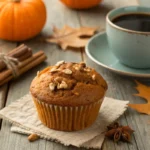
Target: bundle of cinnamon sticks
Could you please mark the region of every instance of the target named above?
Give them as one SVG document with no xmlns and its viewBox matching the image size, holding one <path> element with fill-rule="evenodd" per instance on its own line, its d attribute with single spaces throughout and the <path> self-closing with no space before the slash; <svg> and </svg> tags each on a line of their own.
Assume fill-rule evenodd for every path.
<svg viewBox="0 0 150 150">
<path fill-rule="evenodd" d="M 42 62 L 46 59 L 46 56 L 44 52 L 42 51 L 38 51 L 38 52 L 34 54 L 32 53 L 32 49 L 30 48 L 26 45 L 23 44 L 18 47 L 14 49 L 7 54 L 6 55 L 13 58 L 16 58 L 19 62 L 20 63 L 16 64 L 16 68 L 18 72 L 18 74 L 19 76 L 29 70 Z M 14 78 L 12 70 L 7 68 L 7 66 L 1 59 L 0 61 L 0 86 L 6 83 Z"/>
</svg>

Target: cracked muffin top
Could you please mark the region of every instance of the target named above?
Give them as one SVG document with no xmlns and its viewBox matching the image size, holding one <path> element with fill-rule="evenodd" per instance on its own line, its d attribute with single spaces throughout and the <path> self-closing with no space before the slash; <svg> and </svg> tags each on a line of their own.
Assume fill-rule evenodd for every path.
<svg viewBox="0 0 150 150">
<path fill-rule="evenodd" d="M 95 71 L 94 69 L 87 67 L 85 63 L 81 62 L 82 63 L 67 63 L 63 61 L 59 61 L 56 65 L 45 68 L 43 71 L 37 73 L 37 75 L 33 80 L 30 87 L 30 91 L 33 97 L 39 99 L 37 100 L 43 101 L 49 104 L 51 104 L 63 106 L 78 106 L 87 105 L 91 103 L 96 102 L 102 99 L 104 96 L 107 89 L 107 84 L 100 74 Z"/>
</svg>

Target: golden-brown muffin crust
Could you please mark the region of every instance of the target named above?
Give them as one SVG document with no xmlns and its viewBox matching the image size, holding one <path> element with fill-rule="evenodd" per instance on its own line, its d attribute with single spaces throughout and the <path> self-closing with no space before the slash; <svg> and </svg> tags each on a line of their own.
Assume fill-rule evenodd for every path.
<svg viewBox="0 0 150 150">
<path fill-rule="evenodd" d="M 107 89 L 107 84 L 100 74 L 95 71 L 94 69 L 88 67 L 87 68 L 85 63 L 81 62 L 82 63 L 66 63 L 63 61 L 59 61 L 55 66 L 51 66 L 47 68 L 42 71 L 37 73 L 37 75 L 32 82 L 30 87 L 30 91 L 33 96 L 39 100 L 47 103 L 50 104 L 58 105 L 63 106 L 76 106 L 87 105 L 91 103 L 95 102 L 101 99 L 104 95 Z"/>
</svg>

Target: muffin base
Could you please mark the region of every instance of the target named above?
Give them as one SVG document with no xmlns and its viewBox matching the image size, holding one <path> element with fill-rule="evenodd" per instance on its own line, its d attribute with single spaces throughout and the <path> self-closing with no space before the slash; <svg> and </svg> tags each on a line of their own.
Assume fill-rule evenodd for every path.
<svg viewBox="0 0 150 150">
<path fill-rule="evenodd" d="M 56 105 L 48 104 L 37 99 L 33 97 L 33 100 L 35 104 L 38 114 L 39 118 L 44 125 L 50 128 L 55 130 L 68 131 L 74 131 L 81 130 L 88 127 L 93 124 L 96 119 L 98 115 L 101 104 L 102 104 L 103 98 L 99 100 L 100 101 L 88 105 L 82 106 L 70 107 L 72 106 L 60 106 Z"/>
</svg>

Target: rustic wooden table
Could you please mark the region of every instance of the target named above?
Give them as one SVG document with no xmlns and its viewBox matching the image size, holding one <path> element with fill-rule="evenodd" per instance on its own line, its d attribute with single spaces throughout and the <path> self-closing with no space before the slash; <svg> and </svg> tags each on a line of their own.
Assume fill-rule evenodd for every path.
<svg viewBox="0 0 150 150">
<path fill-rule="evenodd" d="M 84 51 L 81 50 L 77 52 L 69 51 L 62 51 L 59 47 L 54 44 L 39 42 L 40 36 L 46 36 L 51 34 L 52 30 L 52 25 L 56 25 L 57 27 L 61 27 L 66 24 L 74 27 L 87 26 L 99 26 L 105 29 L 105 17 L 108 11 L 114 8 L 129 5 L 137 5 L 137 0 L 104 0 L 103 4 L 95 8 L 83 11 L 78 11 L 69 9 L 64 6 L 57 0 L 45 0 L 47 11 L 48 16 L 46 25 L 43 31 L 40 35 L 33 39 L 25 42 L 29 46 L 35 51 L 40 49 L 44 50 L 48 57 L 47 62 L 33 69 L 16 80 L 8 83 L 0 88 L 0 109 L 8 105 L 12 102 L 21 97 L 29 92 L 29 88 L 31 81 L 36 74 L 37 71 L 49 65 L 55 64 L 58 60 L 75 61 L 77 62 L 84 61 L 90 66 L 93 67 L 102 74 L 107 81 L 109 88 L 107 96 L 125 100 L 129 100 L 133 103 L 143 103 L 142 99 L 133 96 L 133 93 L 136 93 L 134 79 L 135 78 L 129 78 L 115 74 L 99 66 L 94 63 L 85 55 Z M 140 114 L 134 111 L 135 110 L 128 109 L 122 117 L 121 116 L 120 122 L 125 125 L 127 124 L 135 129 L 134 135 L 132 139 L 132 144 L 121 143 L 117 144 L 109 140 L 105 140 L 103 145 L 102 150 L 150 150 L 150 126 L 148 123 L 150 119 L 149 116 Z M 27 136 L 14 133 L 10 131 L 11 124 L 6 121 L 2 121 L 0 124 L 0 150 L 76 150 L 77 148 L 70 146 L 71 147 L 66 147 L 60 144 L 54 142 L 43 140 L 41 139 L 33 143 L 31 143 L 27 140 Z M 8 51 L 22 43 L 13 43 L 0 40 L 0 46 L 4 51 Z M 145 81 L 143 82 L 149 83 Z"/>
</svg>

